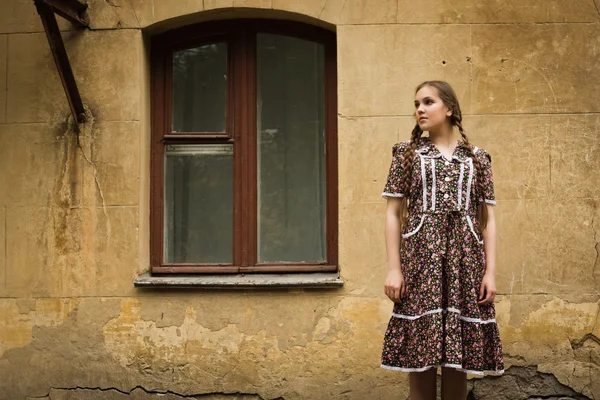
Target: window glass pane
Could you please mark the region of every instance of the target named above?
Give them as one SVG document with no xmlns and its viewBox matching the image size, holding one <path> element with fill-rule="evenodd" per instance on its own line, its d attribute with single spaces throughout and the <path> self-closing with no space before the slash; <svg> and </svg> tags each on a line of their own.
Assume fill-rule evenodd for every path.
<svg viewBox="0 0 600 400">
<path fill-rule="evenodd" d="M 226 121 L 227 43 L 216 43 L 184 50 L 173 53 L 173 83 L 172 120 L 172 132 L 225 132 Z"/>
<path fill-rule="evenodd" d="M 321 262 L 326 260 L 326 237 L 325 232 L 326 196 L 324 77 L 324 48 L 321 44 L 281 35 L 259 34 L 257 40 L 257 66 L 258 208 L 258 262 Z"/>
<path fill-rule="evenodd" d="M 165 216 L 165 238 L 164 259 L 165 263 L 232 263 L 233 249 L 233 145 L 168 145 L 165 152 L 165 196 L 164 200 Z"/>
</svg>

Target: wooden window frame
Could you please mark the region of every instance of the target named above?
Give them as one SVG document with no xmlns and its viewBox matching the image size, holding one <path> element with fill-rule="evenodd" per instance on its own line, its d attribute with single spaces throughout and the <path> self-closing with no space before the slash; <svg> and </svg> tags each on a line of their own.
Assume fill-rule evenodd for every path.
<svg viewBox="0 0 600 400">
<path fill-rule="evenodd" d="M 150 206 L 150 257 L 152 274 L 193 273 L 273 273 L 338 271 L 338 231 L 337 80 L 336 33 L 307 24 L 289 21 L 257 19 L 240 19 L 235 20 L 206 22 L 188 26 L 164 33 L 152 38 L 151 45 L 151 161 Z M 327 253 L 325 262 L 275 263 L 257 263 L 257 150 L 256 105 L 256 38 L 258 33 L 268 33 L 290 36 L 323 44 L 325 53 L 324 59 L 326 175 L 326 219 L 325 224 Z M 167 264 L 163 263 L 164 239 L 164 146 L 173 144 L 234 144 L 233 233 L 233 262 L 229 264 Z M 226 111 L 226 133 L 195 132 L 175 133 L 171 132 L 171 81 L 172 55 L 174 51 L 190 48 L 209 42 L 214 43 L 219 39 L 227 40 L 228 47 L 228 71 Z"/>
</svg>

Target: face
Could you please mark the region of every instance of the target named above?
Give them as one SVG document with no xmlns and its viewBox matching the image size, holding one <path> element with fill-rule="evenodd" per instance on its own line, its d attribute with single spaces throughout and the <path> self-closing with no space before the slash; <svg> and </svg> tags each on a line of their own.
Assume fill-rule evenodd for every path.
<svg viewBox="0 0 600 400">
<path fill-rule="evenodd" d="M 437 131 L 447 123 L 450 123 L 447 118 L 452 115 L 452 111 L 442 102 L 438 95 L 437 89 L 429 86 L 425 86 L 418 91 L 415 96 L 415 118 L 416 118 L 420 128 L 424 131 Z"/>
</svg>

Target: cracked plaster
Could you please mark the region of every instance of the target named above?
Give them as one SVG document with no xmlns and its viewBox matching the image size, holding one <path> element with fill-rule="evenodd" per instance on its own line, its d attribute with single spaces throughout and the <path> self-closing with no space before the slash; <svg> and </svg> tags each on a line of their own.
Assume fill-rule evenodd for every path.
<svg viewBox="0 0 600 400">
<path fill-rule="evenodd" d="M 379 347 L 391 306 L 380 291 L 385 267 L 380 228 L 383 202 L 377 197 L 389 160 L 389 148 L 411 129 L 410 93 L 419 81 L 434 75 L 454 81 L 461 97 L 468 136 L 493 154 L 497 189 L 501 253 L 498 271 L 497 317 L 505 350 L 507 374 L 499 379 L 474 379 L 469 382 L 474 400 L 515 387 L 529 398 L 598 398 L 600 315 L 598 256 L 598 121 L 594 69 L 600 46 L 592 39 L 598 33 L 598 1 L 580 0 L 569 3 L 537 0 L 524 5 L 512 0 L 483 6 L 464 0 L 427 0 L 415 12 L 408 1 L 340 0 L 195 1 L 89 0 L 92 30 L 79 33 L 60 21 L 82 94 L 97 118 L 78 138 L 66 129 L 67 105 L 31 0 L 7 0 L 0 5 L 0 154 L 0 180 L 0 206 L 2 210 L 0 260 L 0 392 L 16 398 L 77 399 L 145 398 L 194 396 L 200 398 L 388 398 L 407 393 L 407 377 L 377 368 Z M 178 26 L 192 13 L 212 9 L 198 18 L 231 17 L 233 6 L 245 8 L 237 15 L 291 17 L 337 28 L 340 117 L 340 259 L 346 286 L 340 291 L 229 292 L 141 293 L 132 288 L 132 279 L 147 266 L 140 263 L 140 218 L 145 218 L 139 181 L 148 172 L 139 155 L 147 146 L 148 132 L 139 92 L 148 91 L 141 58 L 146 38 L 139 29 L 163 22 Z M 432 43 L 418 39 L 424 27 L 434 32 Z M 557 389 L 552 392 L 535 391 L 540 380 Z"/>
</svg>

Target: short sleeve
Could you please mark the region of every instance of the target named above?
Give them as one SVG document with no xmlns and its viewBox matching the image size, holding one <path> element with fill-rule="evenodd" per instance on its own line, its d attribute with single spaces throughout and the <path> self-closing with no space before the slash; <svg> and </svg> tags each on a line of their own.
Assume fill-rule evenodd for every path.
<svg viewBox="0 0 600 400">
<path fill-rule="evenodd" d="M 408 144 L 407 142 L 401 142 L 394 145 L 392 149 L 392 160 L 385 185 L 381 196 L 385 198 L 394 197 L 404 197 L 405 194 L 401 192 L 400 187 L 402 172 L 401 161 L 403 152 L 407 148 Z"/>
<path fill-rule="evenodd" d="M 491 155 L 484 149 L 480 149 L 478 153 L 478 158 L 481 165 L 483 169 L 483 186 L 484 190 L 485 202 L 492 205 L 496 205 L 493 176 L 491 159 Z M 484 200 L 480 195 L 479 202 Z"/>
</svg>

